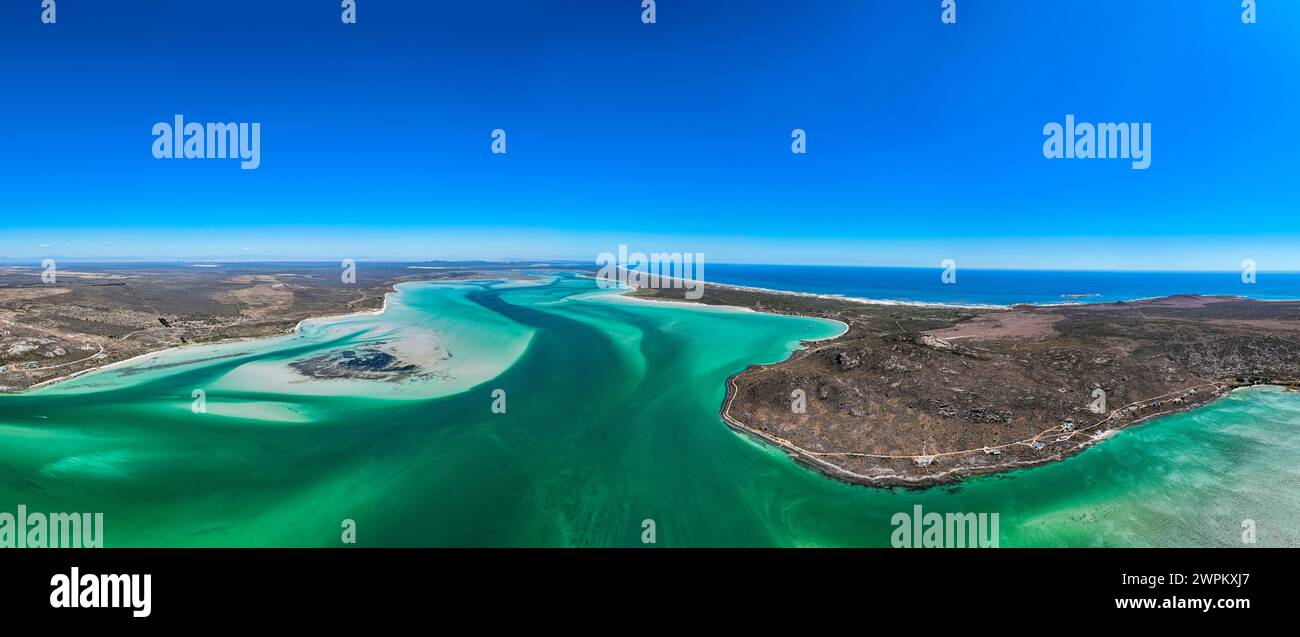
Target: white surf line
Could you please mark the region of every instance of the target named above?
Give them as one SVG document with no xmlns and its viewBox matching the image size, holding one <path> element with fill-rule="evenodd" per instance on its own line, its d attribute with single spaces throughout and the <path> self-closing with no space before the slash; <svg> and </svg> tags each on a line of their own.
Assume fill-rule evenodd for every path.
<svg viewBox="0 0 1300 637">
<path fill-rule="evenodd" d="M 1019 302 L 1007 304 L 974 304 L 951 303 L 939 301 L 916 301 L 868 298 L 848 296 L 835 293 L 815 293 L 697 280 L 689 280 L 707 287 L 711 286 L 736 290 L 844 301 L 862 304 L 907 306 L 939 309 L 944 308 L 1000 310 L 1010 310 L 1018 306 L 1047 309 L 1128 304 L 1166 299 L 1173 297 L 1194 296 L 1214 302 L 1236 300 L 1264 302 L 1291 302 L 1300 301 L 1300 296 L 1292 298 L 1269 299 L 1230 294 L 1213 294 L 1171 293 L 1160 296 L 1140 297 L 1093 302 L 1070 301 L 1054 302 Z M 686 282 L 683 278 L 660 275 L 660 280 L 678 280 Z M 594 274 L 577 273 L 586 278 L 597 278 Z M 1100 298 L 1101 294 L 1090 295 Z"/>
<path fill-rule="evenodd" d="M 583 300 L 596 300 L 600 302 L 626 302 L 655 305 L 672 306 L 703 311 L 722 311 L 758 314 L 791 318 L 802 318 L 837 323 L 844 328 L 839 334 L 818 338 L 800 339 L 801 342 L 812 343 L 837 339 L 848 333 L 851 328 L 848 322 L 852 320 L 841 317 L 833 318 L 800 314 L 784 314 L 756 309 L 744 306 L 721 304 L 711 304 L 654 297 L 640 297 L 632 296 L 639 288 L 624 285 L 619 293 L 601 296 L 593 296 Z M 595 279 L 595 276 L 578 273 L 577 277 Z M 719 287 L 733 287 L 720 284 Z M 666 279 L 672 277 L 661 277 Z"/>
<path fill-rule="evenodd" d="M 687 282 L 700 284 L 703 288 L 714 287 L 739 291 L 752 292 L 829 300 L 836 300 L 869 305 L 907 306 L 940 309 L 948 308 L 971 309 L 1011 309 L 1013 305 L 981 304 L 958 304 L 939 302 L 911 301 L 880 299 L 847 296 L 839 294 L 815 293 L 757 287 L 682 278 L 663 275 L 659 275 L 660 280 L 680 281 L 683 288 Z M 694 305 L 708 305 L 696 302 L 664 300 L 660 302 L 673 302 Z M 586 278 L 597 279 L 596 275 L 578 274 Z M 629 285 L 630 290 L 641 289 Z M 654 297 L 640 297 L 652 301 Z M 1048 307 L 1060 304 L 1043 304 Z M 646 289 L 658 289 L 647 285 Z M 1014 305 L 1033 305 L 1024 303 Z M 724 306 L 728 307 L 743 307 L 741 306 Z"/>
</svg>

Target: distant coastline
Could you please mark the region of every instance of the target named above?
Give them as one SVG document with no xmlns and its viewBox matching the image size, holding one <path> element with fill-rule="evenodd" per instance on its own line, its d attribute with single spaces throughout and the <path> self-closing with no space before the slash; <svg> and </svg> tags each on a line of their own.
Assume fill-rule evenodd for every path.
<svg viewBox="0 0 1300 637">
<path fill-rule="evenodd" d="M 798 294 L 860 303 L 1003 309 L 1019 305 L 1050 306 L 1139 301 L 1183 295 L 1233 297 L 1260 300 L 1300 300 L 1300 272 L 1260 272 L 1253 283 L 1244 283 L 1239 272 L 1192 272 L 1004 270 L 956 269 L 953 284 L 941 281 L 942 268 L 710 264 L 705 270 L 706 285 L 725 285 L 740 289 L 785 294 Z"/>
<path fill-rule="evenodd" d="M 1061 294 L 1060 297 L 1071 299 L 1066 301 L 1029 301 L 1004 304 L 981 304 L 934 301 L 854 297 L 838 293 L 820 293 L 717 282 L 706 280 L 704 284 L 706 290 L 710 288 L 726 289 L 735 291 L 786 296 L 869 305 L 946 309 L 1007 310 L 1019 307 L 1035 307 L 1048 308 L 1106 304 L 1113 303 L 1132 303 L 1179 298 L 1195 298 L 1268 302 L 1300 301 L 1300 295 L 1290 298 L 1258 298 L 1236 294 L 1206 294 L 1194 292 L 1180 292 L 1151 296 L 1116 299 L 1101 299 L 1101 294 L 1094 293 L 1080 294 Z M 670 301 L 663 298 L 654 298 L 655 302 L 694 305 L 698 306 L 702 303 L 691 301 Z M 650 297 L 635 296 L 636 287 L 629 287 L 624 294 L 626 298 L 637 300 Z M 683 281 L 677 277 L 660 276 L 664 281 Z M 578 273 L 579 277 L 595 279 L 594 274 Z M 738 309 L 753 310 L 744 306 L 732 306 Z M 1094 301 L 1075 300 L 1084 298 L 1099 299 Z"/>
</svg>

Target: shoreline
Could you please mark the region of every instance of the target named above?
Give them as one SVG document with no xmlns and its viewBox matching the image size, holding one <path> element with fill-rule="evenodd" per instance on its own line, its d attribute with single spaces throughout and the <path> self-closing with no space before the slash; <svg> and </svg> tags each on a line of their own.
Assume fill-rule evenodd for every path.
<svg viewBox="0 0 1300 637">
<path fill-rule="evenodd" d="M 796 314 L 783 314 L 755 309 L 746 306 L 721 304 L 716 305 L 684 300 L 666 299 L 655 297 L 638 297 L 632 295 L 641 288 L 620 284 L 622 288 L 614 288 L 618 291 L 607 296 L 612 300 L 623 301 L 641 304 L 645 303 L 681 307 L 699 310 L 707 310 L 762 314 L 773 316 L 796 316 L 803 318 L 832 322 L 842 326 L 843 330 L 838 334 L 820 338 L 808 339 L 799 339 L 801 344 L 832 341 L 849 333 L 852 328 L 847 322 L 836 319 L 819 316 Z M 720 287 L 740 290 L 745 289 L 716 283 Z M 596 277 L 579 273 L 577 277 L 595 279 Z M 800 351 L 805 348 L 801 347 L 793 351 Z"/>
<path fill-rule="evenodd" d="M 1300 391 L 1300 381 L 1230 384 L 1214 392 L 1213 398 L 1204 402 L 1186 405 L 1145 416 L 1121 425 L 1109 427 L 1087 439 L 1054 455 L 1031 460 L 1018 460 L 1002 464 L 973 467 L 955 467 L 939 473 L 919 476 L 908 476 L 900 474 L 862 475 L 818 457 L 830 454 L 811 452 L 785 439 L 754 429 L 727 412 L 736 394 L 735 379 L 756 367 L 752 366 L 728 377 L 723 403 L 719 410 L 719 416 L 728 427 L 735 431 L 781 451 L 797 463 L 826 477 L 850 484 L 870 488 L 900 488 L 922 490 L 962 483 L 968 479 L 1010 472 L 1065 461 L 1115 436 L 1122 430 L 1166 417 L 1190 412 L 1207 407 L 1239 391 L 1262 387 L 1275 387 L 1285 391 Z M 945 453 L 960 454 L 980 453 L 982 448 Z M 781 364 L 796 359 L 797 350 L 786 360 L 761 367 Z M 1076 431 L 1081 434 L 1111 418 Z M 1001 446 L 1010 446 L 1024 443 L 1019 441 Z M 915 459 L 923 456 L 900 456 Z M 1208 382 L 1200 386 L 1217 385 Z"/>
<path fill-rule="evenodd" d="M 1133 303 L 1183 297 L 1193 297 L 1203 299 L 1273 303 L 1300 301 L 1300 297 L 1284 299 L 1267 299 L 1236 295 L 1188 293 L 1174 293 L 1158 296 L 1126 298 L 1114 300 L 1082 301 L 1076 298 L 1099 296 L 1099 294 L 1077 295 L 1061 295 L 1069 299 L 1058 302 L 1021 302 L 1006 304 L 953 303 L 940 301 L 926 301 L 883 299 L 849 296 L 841 294 L 808 292 L 726 283 L 690 280 L 701 284 L 703 288 L 715 287 L 739 291 L 848 302 L 866 305 L 893 306 L 945 309 L 1008 310 L 1020 307 L 1037 308 L 1052 308 L 1098 306 Z M 697 301 L 682 301 L 665 299 L 658 302 L 708 305 Z M 660 275 L 660 280 L 687 282 L 684 278 Z M 598 279 L 595 275 L 581 272 L 576 275 L 583 278 Z M 644 285 L 645 289 L 676 288 L 672 286 L 661 286 L 657 288 Z M 627 289 L 634 291 L 642 288 L 626 285 Z M 654 297 L 636 297 L 652 301 Z"/>
<path fill-rule="evenodd" d="M 45 380 L 15 392 L 2 392 L 5 394 L 19 396 L 85 375 L 104 371 L 154 356 L 182 350 L 205 346 L 234 344 L 244 342 L 260 341 L 288 336 L 299 333 L 303 324 L 308 321 L 334 319 L 343 319 L 356 316 L 381 315 L 388 309 L 388 295 L 401 292 L 397 288 L 401 285 L 414 282 L 400 282 L 391 286 L 391 290 L 384 293 L 381 307 L 377 310 L 362 310 L 340 314 L 330 314 L 305 318 L 283 333 L 258 336 L 243 336 L 226 338 L 210 341 L 186 343 L 143 353 L 124 359 L 102 365 L 89 367 L 69 374 Z"/>
<path fill-rule="evenodd" d="M 1266 303 L 1276 303 L 1300 301 L 1300 297 L 1293 299 L 1265 299 L 1236 295 L 1227 295 L 1188 293 L 1179 293 L 1160 296 L 1140 297 L 1098 301 L 1086 301 L 1068 300 L 1054 303 L 1036 302 L 1021 302 L 1009 304 L 978 304 L 950 303 L 938 301 L 910 301 L 847 296 L 841 294 L 805 292 L 720 283 L 706 283 L 706 287 L 713 286 L 740 291 L 753 292 L 856 303 L 866 305 L 895 306 L 946 309 L 1005 310 L 1019 308 L 1060 308 L 1098 306 L 1137 303 L 1141 302 L 1184 297 L 1230 301 L 1246 301 Z"/>
<path fill-rule="evenodd" d="M 354 312 L 336 313 L 332 315 L 308 316 L 297 322 L 290 329 L 278 334 L 266 334 L 255 337 L 233 337 L 195 343 L 184 343 L 147 352 L 101 365 L 78 370 L 72 373 L 42 381 L 18 391 L 5 391 L 4 395 L 21 395 L 81 376 L 110 369 L 148 357 L 189 348 L 258 341 L 275 338 L 287 337 L 301 332 L 305 321 L 342 320 L 346 318 L 365 316 L 382 316 L 389 308 L 389 295 L 402 294 L 401 287 L 410 283 L 436 283 L 456 281 L 498 281 L 497 278 L 474 277 L 470 278 L 433 278 L 416 281 L 399 281 L 390 286 L 388 291 L 384 292 L 379 309 L 360 309 Z"/>
<path fill-rule="evenodd" d="M 873 475 L 860 474 L 828 461 L 819 456 L 838 454 L 812 452 L 784 439 L 753 428 L 730 414 L 730 408 L 738 393 L 736 381 L 743 374 L 788 363 L 803 358 L 816 350 L 810 344 L 833 341 L 849 334 L 852 328 L 847 322 L 808 314 L 789 314 L 800 317 L 834 321 L 845 327 L 840 334 L 819 339 L 800 339 L 800 346 L 781 361 L 768 364 L 752 365 L 727 377 L 724 397 L 719 409 L 719 417 L 730 429 L 781 451 L 796 462 L 826 477 L 865 487 L 925 489 L 962 482 L 966 479 L 1030 468 L 1066 460 L 1118 434 L 1121 430 L 1166 416 L 1189 412 L 1209 405 L 1237 390 L 1258 386 L 1272 386 L 1294 390 L 1300 382 L 1253 382 L 1219 381 L 1199 384 L 1159 396 L 1147 398 L 1110 411 L 1107 418 L 1068 433 L 1070 440 L 1113 420 L 1132 404 L 1147 403 L 1192 390 L 1213 387 L 1213 397 L 1202 402 L 1182 404 L 1175 408 L 1147 415 L 1125 423 L 1111 422 L 1110 426 L 1051 456 L 980 466 L 959 466 L 937 473 L 914 476 L 896 473 Z M 938 303 L 873 301 L 841 296 L 786 291 L 713 283 L 717 287 L 741 291 L 878 305 L 1009 311 L 1025 307 L 1056 308 L 1074 306 L 1099 306 L 1183 297 L 1260 302 L 1267 300 L 1237 296 L 1175 295 L 1117 302 L 1040 304 L 1016 304 L 1008 306 L 974 306 Z M 771 313 L 742 306 L 705 304 L 697 301 L 632 296 L 640 287 L 625 285 L 618 297 L 629 301 L 701 308 L 731 308 L 758 313 Z M 912 459 L 981 453 L 1029 442 L 1018 441 L 993 447 L 923 455 L 885 456 L 841 452 L 849 455 Z M 1060 427 L 1056 426 L 1040 432 L 1033 440 Z M 597 277 L 579 274 L 585 278 Z"/>
<path fill-rule="evenodd" d="M 391 286 L 392 290 L 383 294 L 381 306 L 378 310 L 364 310 L 342 314 L 325 315 L 305 318 L 299 321 L 285 334 L 291 334 L 300 333 L 303 323 L 310 321 L 333 319 L 339 320 L 357 316 L 375 316 L 382 315 L 388 310 L 389 294 L 400 294 L 398 287 L 408 282 L 400 282 Z M 254 337 L 250 340 L 253 340 L 267 337 Z"/>
<path fill-rule="evenodd" d="M 879 454 L 849 451 L 813 451 L 783 437 L 747 424 L 731 411 L 741 393 L 739 382 L 745 375 L 793 363 L 830 346 L 813 346 L 818 342 L 834 341 L 851 334 L 851 325 L 837 336 L 824 339 L 800 339 L 801 346 L 780 362 L 750 366 L 727 377 L 719 417 L 727 427 L 759 443 L 774 447 L 801 465 L 831 479 L 867 487 L 927 488 L 960 482 L 968 478 L 1009 472 L 1066 460 L 1110 438 L 1128 427 L 1205 407 L 1237 390 L 1267 385 L 1295 392 L 1300 384 L 1294 377 L 1223 376 L 1212 373 L 1187 379 L 1192 383 L 1162 389 L 1162 393 L 1109 411 L 1104 419 L 1074 429 L 1039 421 L 1042 431 L 1013 442 L 957 451 Z M 1202 306 L 1214 302 L 1287 303 L 1278 299 L 1254 299 L 1240 296 L 1184 294 L 1120 302 L 1043 304 L 1019 304 L 998 308 L 978 308 L 998 313 L 1037 308 L 1051 311 L 1074 307 L 1096 307 L 1100 309 L 1168 300 L 1170 306 Z M 811 298 L 850 303 L 859 301 L 841 296 L 777 291 L 725 284 L 711 284 L 723 289 L 780 296 Z M 871 305 L 969 309 L 963 305 L 885 302 Z M 955 463 L 938 471 L 908 471 L 912 464 L 926 468 L 942 457 Z M 829 316 L 812 311 L 792 310 L 785 315 L 835 320 Z M 631 298 L 685 305 L 686 301 L 647 296 Z M 754 385 L 747 384 L 745 401 L 754 402 Z M 1030 455 L 1021 446 L 1043 451 L 1041 456 Z M 984 463 L 1010 451 L 1003 462 Z M 834 457 L 857 458 L 846 464 L 835 462 Z M 744 410 L 764 423 L 764 417 Z M 1141 414 L 1147 409 L 1156 409 L 1155 413 Z"/>
</svg>

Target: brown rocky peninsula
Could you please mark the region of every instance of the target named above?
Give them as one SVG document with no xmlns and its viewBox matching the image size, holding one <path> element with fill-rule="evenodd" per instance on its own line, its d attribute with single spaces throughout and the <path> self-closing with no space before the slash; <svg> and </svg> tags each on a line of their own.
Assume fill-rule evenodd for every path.
<svg viewBox="0 0 1300 637">
<path fill-rule="evenodd" d="M 982 309 L 939 306 L 869 304 L 840 299 L 766 292 L 710 284 L 699 302 L 834 319 L 846 323 L 850 330 L 835 340 L 812 343 L 782 363 L 752 367 L 730 378 L 721 415 L 730 426 L 782 448 L 798 461 L 845 481 L 880 486 L 925 486 L 1063 459 L 1130 425 L 1205 404 L 1233 388 L 1255 384 L 1295 385 L 1300 376 L 1300 301 L 1255 301 L 1229 297 L 1178 296 L 1133 302 Z M 681 289 L 639 289 L 634 296 L 685 301 Z M 803 414 L 794 407 L 800 390 L 807 399 Z"/>
</svg>

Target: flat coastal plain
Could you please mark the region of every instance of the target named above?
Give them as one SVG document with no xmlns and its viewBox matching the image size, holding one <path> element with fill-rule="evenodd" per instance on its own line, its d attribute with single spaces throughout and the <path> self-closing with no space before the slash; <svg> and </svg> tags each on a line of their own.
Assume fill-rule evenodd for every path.
<svg viewBox="0 0 1300 637">
<path fill-rule="evenodd" d="M 43 269 L 30 265 L 0 265 L 0 392 L 14 392 L 176 346 L 272 336 L 292 332 L 300 321 L 311 318 L 381 310 L 386 295 L 398 282 L 517 275 L 499 272 L 483 274 L 504 266 L 491 264 L 443 266 L 360 262 L 357 266 L 355 283 L 345 283 L 340 263 L 60 263 L 51 282 L 42 278 Z"/>
</svg>

